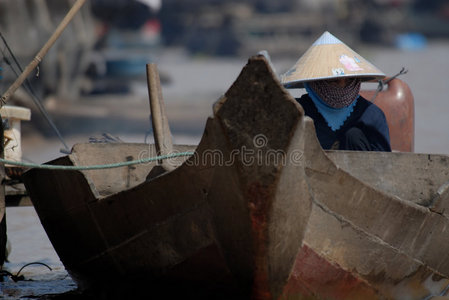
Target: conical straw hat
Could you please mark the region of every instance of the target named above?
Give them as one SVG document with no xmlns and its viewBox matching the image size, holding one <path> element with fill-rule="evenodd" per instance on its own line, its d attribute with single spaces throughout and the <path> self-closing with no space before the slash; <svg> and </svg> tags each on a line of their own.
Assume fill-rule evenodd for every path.
<svg viewBox="0 0 449 300">
<path fill-rule="evenodd" d="M 370 63 L 330 33 L 326 31 L 312 45 L 290 70 L 280 77 L 282 84 L 288 88 L 298 88 L 302 87 L 304 82 L 317 80 L 332 79 L 346 77 L 358 77 L 367 80 L 384 78 L 385 74 Z"/>
</svg>

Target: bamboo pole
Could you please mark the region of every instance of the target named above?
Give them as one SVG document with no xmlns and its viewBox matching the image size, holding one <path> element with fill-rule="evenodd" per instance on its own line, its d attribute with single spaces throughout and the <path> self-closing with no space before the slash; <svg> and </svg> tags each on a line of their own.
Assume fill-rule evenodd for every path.
<svg viewBox="0 0 449 300">
<path fill-rule="evenodd" d="M 165 112 L 165 107 L 162 95 L 162 92 L 159 75 L 156 64 L 152 63 L 146 65 L 147 76 L 149 97 L 150 99 L 150 106 L 156 150 L 158 155 L 167 155 L 173 153 L 173 146 L 171 134 L 167 118 Z M 166 160 L 161 162 L 163 168 L 167 171 L 175 169 Z"/>
<path fill-rule="evenodd" d="M 22 84 L 29 75 L 37 66 L 42 60 L 49 50 L 53 45 L 70 22 L 86 1 L 87 0 L 77 0 L 73 5 L 69 11 L 61 22 L 58 26 L 55 31 L 49 39 L 38 53 L 12 85 L 8 89 L 2 96 L 0 102 L 0 107 L 2 107 Z"/>
</svg>

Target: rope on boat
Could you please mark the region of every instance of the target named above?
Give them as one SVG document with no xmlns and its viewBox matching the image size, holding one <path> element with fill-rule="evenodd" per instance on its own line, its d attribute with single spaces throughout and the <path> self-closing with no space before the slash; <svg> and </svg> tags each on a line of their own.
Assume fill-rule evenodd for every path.
<svg viewBox="0 0 449 300">
<path fill-rule="evenodd" d="M 38 164 L 22 162 L 13 161 L 0 158 L 0 163 L 18 166 L 28 168 L 48 169 L 53 170 L 93 170 L 108 169 L 139 164 L 143 164 L 159 160 L 162 160 L 186 156 L 190 156 L 194 154 L 194 152 L 179 152 L 181 153 L 176 153 L 165 155 L 152 157 L 129 161 L 116 163 L 98 165 L 82 166 L 72 166 L 56 165 Z"/>
</svg>

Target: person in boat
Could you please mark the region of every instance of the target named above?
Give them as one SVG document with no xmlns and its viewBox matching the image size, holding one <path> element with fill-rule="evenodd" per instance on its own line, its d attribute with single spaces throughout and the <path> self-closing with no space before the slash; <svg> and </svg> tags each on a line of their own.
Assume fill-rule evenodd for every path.
<svg viewBox="0 0 449 300">
<path fill-rule="evenodd" d="M 307 93 L 296 99 L 304 109 L 306 115 L 313 119 L 318 139 L 323 149 L 355 150 L 360 151 L 391 151 L 388 125 L 383 111 L 373 103 L 365 99 L 359 94 L 362 80 L 381 79 L 385 77 L 384 73 L 379 70 L 343 43 L 329 32 L 326 32 L 319 38 L 313 44 L 291 69 L 286 72 L 280 79 L 286 88 L 299 88 L 304 87 Z"/>
</svg>

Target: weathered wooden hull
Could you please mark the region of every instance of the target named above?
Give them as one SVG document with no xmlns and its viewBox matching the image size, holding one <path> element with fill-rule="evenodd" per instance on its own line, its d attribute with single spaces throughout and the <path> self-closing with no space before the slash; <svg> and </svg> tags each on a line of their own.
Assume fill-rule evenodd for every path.
<svg viewBox="0 0 449 300">
<path fill-rule="evenodd" d="M 135 178 L 143 178 L 153 166 L 139 166 L 100 173 L 31 170 L 23 177 L 42 223 L 62 261 L 71 274 L 80 284 L 89 285 L 112 280 L 112 275 L 126 276 L 137 274 L 149 282 L 201 285 L 204 289 L 219 285 L 243 298 L 264 299 L 423 299 L 446 294 L 449 286 L 448 216 L 449 194 L 449 156 L 408 153 L 394 153 L 323 151 L 319 145 L 311 119 L 305 116 L 301 107 L 280 84 L 263 56 L 251 58 L 230 90 L 214 105 L 214 116 L 208 120 L 203 138 L 194 155 L 172 171 L 148 181 L 138 180 L 128 186 L 124 184 L 132 181 L 134 171 L 141 173 Z M 84 160 L 75 155 L 58 160 L 59 164 L 91 164 L 106 163 L 111 156 L 116 162 L 137 158 L 143 149 L 138 146 L 94 146 L 84 145 L 74 151 L 84 155 Z M 132 151 L 118 147 L 138 147 Z"/>
<path fill-rule="evenodd" d="M 204 166 L 184 165 L 164 175 L 145 182 L 145 178 L 154 164 L 148 164 L 110 170 L 84 171 L 30 170 L 24 176 L 24 181 L 42 224 L 63 264 L 81 289 L 98 289 L 106 286 L 109 290 L 118 284 L 124 287 L 131 282 L 144 281 L 154 294 L 163 283 L 168 285 L 181 282 L 209 286 L 219 285 L 228 279 L 229 274 L 214 240 L 214 236 L 207 199 L 212 169 Z M 152 145 L 110 144 L 81 144 L 75 146 L 71 154 L 50 163 L 61 165 L 87 165 L 117 162 L 155 156 L 156 150 Z M 186 151 L 190 147 L 177 147 L 176 151 Z"/>
<path fill-rule="evenodd" d="M 252 178 L 264 178 L 264 168 L 237 161 L 234 170 L 221 167 L 215 168 L 214 177 L 209 200 L 214 210 L 216 223 L 235 217 L 239 222 L 228 227 L 217 226 L 217 236 L 230 270 L 241 280 L 252 278 L 252 297 L 256 299 L 423 299 L 446 294 L 449 288 L 448 249 L 449 234 L 446 229 L 449 223 L 444 213 L 449 199 L 449 157 L 442 155 L 425 155 L 409 153 L 396 153 L 324 152 L 319 145 L 312 120 L 304 115 L 301 108 L 295 108 L 296 101 L 287 94 L 277 90 L 277 85 L 270 81 L 271 72 L 259 59 L 250 61 L 239 77 L 247 78 L 234 84 L 217 105 L 215 116 L 219 121 L 219 129 L 213 135 L 223 142 L 216 145 L 226 153 L 234 153 L 240 149 L 253 149 L 256 154 L 266 158 L 266 152 L 279 150 L 289 159 L 287 165 L 273 165 L 265 163 L 264 167 L 280 167 L 287 178 L 281 176 L 265 185 L 253 186 Z M 252 241 L 249 245 L 235 245 L 242 231 L 249 234 L 243 239 Z M 261 135 L 266 138 L 262 147 L 254 142 L 254 138 Z M 293 150 L 301 154 L 299 163 L 291 160 Z M 295 236 L 302 240 L 301 247 L 290 240 Z M 242 220 L 247 221 L 251 229 L 242 230 Z M 253 199 L 252 190 L 265 191 Z M 281 141 L 287 141 L 291 149 L 281 146 Z M 303 237 L 304 223 L 298 220 L 308 220 Z M 245 73 L 258 72 L 259 76 L 252 76 Z M 308 219 L 310 202 L 313 206 Z M 287 196 L 277 198 L 283 191 Z M 296 251 L 295 260 L 289 256 Z M 283 269 L 276 265 L 281 260 Z M 225 186 L 229 182 L 238 186 Z M 296 231 L 287 230 L 296 226 Z M 290 203 L 289 196 L 295 199 Z M 258 184 L 264 180 L 256 180 Z M 297 217 L 296 222 L 291 217 Z"/>
<path fill-rule="evenodd" d="M 321 159 L 319 164 L 311 164 L 307 170 L 311 192 L 315 201 L 304 240 L 304 244 L 297 261 L 300 272 L 297 278 L 306 287 L 311 286 L 306 294 L 338 299 L 428 299 L 432 296 L 446 295 L 449 285 L 447 265 L 448 261 L 446 244 L 448 239 L 446 228 L 449 224 L 447 218 L 439 212 L 434 212 L 437 204 L 435 200 L 449 180 L 449 157 L 440 155 L 429 155 L 405 153 L 373 153 L 327 152 L 328 158 Z M 311 268 L 324 261 L 323 270 L 317 267 L 315 272 L 305 272 L 304 266 Z M 334 273 L 334 278 L 322 275 Z M 316 289 L 319 284 L 324 289 Z"/>
<path fill-rule="evenodd" d="M 307 190 L 301 159 L 303 144 L 302 130 L 304 113 L 302 108 L 278 82 L 265 60 L 256 58 L 250 60 L 228 92 L 214 105 L 214 118 L 209 121 L 213 126 L 207 128 L 214 140 L 214 148 L 222 154 L 225 163 L 214 165 L 214 176 L 208 198 L 213 210 L 218 242 L 225 256 L 228 266 L 240 284 L 249 287 L 248 294 L 255 299 L 277 299 L 288 281 L 299 249 L 301 245 L 309 216 L 312 202 Z"/>
</svg>

